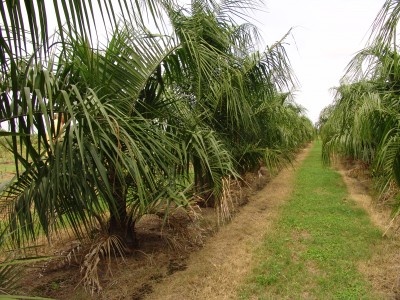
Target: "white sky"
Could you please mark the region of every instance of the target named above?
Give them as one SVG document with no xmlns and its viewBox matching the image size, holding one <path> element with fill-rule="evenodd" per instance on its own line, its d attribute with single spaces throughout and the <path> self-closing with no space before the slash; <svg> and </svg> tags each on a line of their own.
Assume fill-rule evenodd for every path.
<svg viewBox="0 0 400 300">
<path fill-rule="evenodd" d="M 270 45 L 281 38 L 293 26 L 292 37 L 288 38 L 286 48 L 295 73 L 301 85 L 296 93 L 295 101 L 306 108 L 308 117 L 314 122 L 318 121 L 319 112 L 333 101 L 333 96 L 329 89 L 339 85 L 339 80 L 343 76 L 347 65 L 356 52 L 364 48 L 370 33 L 370 27 L 385 1 L 381 0 L 336 0 L 332 1 L 322 0 L 266 0 L 265 12 L 257 12 L 254 16 L 256 25 L 261 29 L 263 38 L 266 44 Z"/>
</svg>

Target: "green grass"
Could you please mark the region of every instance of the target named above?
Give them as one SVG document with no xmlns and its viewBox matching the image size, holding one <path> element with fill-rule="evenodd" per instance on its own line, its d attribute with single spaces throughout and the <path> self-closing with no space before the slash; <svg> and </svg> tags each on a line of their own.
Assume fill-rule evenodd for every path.
<svg viewBox="0 0 400 300">
<path fill-rule="evenodd" d="M 8 137 L 0 137 L 0 187 L 4 184 L 8 183 L 15 175 L 16 173 L 15 162 L 13 153 L 7 149 L 5 145 L 6 144 L 6 139 L 10 140 L 10 138 Z M 19 164 L 19 168 L 21 169 L 23 164 Z"/>
<path fill-rule="evenodd" d="M 15 167 L 14 158 L 13 154 L 9 151 L 2 145 L 0 143 L 0 183 L 4 181 L 8 181 L 9 180 L 14 176 L 15 172 Z"/>
<path fill-rule="evenodd" d="M 272 232 L 267 232 L 261 248 L 257 250 L 256 255 L 258 263 L 244 286 L 239 290 L 239 299 L 379 299 L 378 295 L 374 294 L 370 285 L 357 270 L 358 262 L 368 260 L 373 253 L 373 247 L 382 240 L 380 231 L 372 225 L 366 213 L 355 205 L 348 195 L 344 184 L 339 174 L 330 168 L 323 167 L 320 160 L 321 152 L 321 144 L 316 141 L 310 154 L 297 172 L 294 190 L 290 200 L 281 210 L 281 215 Z"/>
<path fill-rule="evenodd" d="M 12 147 L 11 146 L 11 138 L 8 136 L 1 136 L 0 139 L 0 183 L 3 174 L 6 177 L 14 177 L 12 176 L 16 173 L 15 166 L 15 161 L 13 152 L 6 148 Z M 31 142 L 33 146 L 37 149 L 38 143 L 38 137 L 35 135 L 31 135 Z M 22 152 L 20 148 L 20 150 L 21 154 L 25 152 L 25 146 L 22 146 Z M 22 164 L 19 164 L 19 168 L 22 168 Z M 21 147 L 19 143 L 17 147 Z"/>
</svg>

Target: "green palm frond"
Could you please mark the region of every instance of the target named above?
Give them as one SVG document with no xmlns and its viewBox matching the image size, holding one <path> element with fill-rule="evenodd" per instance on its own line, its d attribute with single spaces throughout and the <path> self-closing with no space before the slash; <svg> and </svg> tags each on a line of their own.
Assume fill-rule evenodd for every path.
<svg viewBox="0 0 400 300">
<path fill-rule="evenodd" d="M 48 236 L 64 227 L 72 227 L 78 236 L 84 236 L 109 212 L 111 220 L 130 226 L 143 214 L 165 204 L 186 205 L 191 165 L 195 173 L 195 185 L 200 191 L 211 190 L 217 198 L 222 191 L 222 178 L 232 175 L 237 176 L 238 159 L 247 153 L 238 144 L 245 142 L 260 155 L 271 167 L 310 139 L 312 128 L 299 107 L 285 102 L 288 93 L 294 88 L 295 80 L 284 47 L 284 38 L 261 53 L 255 50 L 258 34 L 250 23 L 238 25 L 234 19 L 257 7 L 257 1 L 202 1 L 191 2 L 191 9 L 185 9 L 172 2 L 144 1 L 145 8 L 137 1 L 120 1 L 113 9 L 109 1 L 85 2 L 5 2 L 1 5 L 4 28 L 0 35 L 2 67 L 0 121 L 9 123 L 9 130 L 0 135 L 11 135 L 9 150 L 14 153 L 18 176 L 5 189 L 0 200 L 2 210 L 8 212 L 10 231 L 19 246 L 43 233 Z M 174 30 L 170 35 L 149 32 L 143 19 L 147 10 L 153 16 L 161 16 L 160 10 L 165 10 Z M 109 37 L 104 46 L 95 46 L 96 33 L 95 16 L 97 6 Z M 58 31 L 50 41 L 45 16 L 51 12 L 56 15 Z M 30 32 L 24 32 L 24 17 L 27 13 Z"/>
<path fill-rule="evenodd" d="M 398 1 L 394 0 L 386 0 L 383 6 L 376 17 L 371 29 L 370 43 L 373 44 L 380 45 L 383 49 L 393 45 L 396 49 L 397 45 L 396 43 L 397 35 L 397 29 L 398 21 L 400 17 L 400 5 Z"/>
</svg>

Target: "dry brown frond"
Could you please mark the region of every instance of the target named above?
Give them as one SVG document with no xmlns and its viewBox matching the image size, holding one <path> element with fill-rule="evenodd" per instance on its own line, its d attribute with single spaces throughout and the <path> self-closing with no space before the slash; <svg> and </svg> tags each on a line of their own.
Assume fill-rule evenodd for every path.
<svg viewBox="0 0 400 300">
<path fill-rule="evenodd" d="M 222 179 L 222 195 L 220 199 L 216 208 L 217 209 L 218 221 L 218 225 L 224 224 L 232 219 L 232 215 L 235 210 L 235 207 L 232 199 L 231 184 L 231 180 L 230 176 L 229 176 Z"/>
<path fill-rule="evenodd" d="M 170 248 L 180 252 L 185 252 L 191 249 L 203 246 L 205 238 L 208 235 L 207 232 L 211 231 L 210 226 L 206 227 L 203 223 L 207 222 L 203 219 L 202 210 L 198 205 L 192 203 L 185 208 L 181 207 L 175 209 L 170 213 L 165 221 L 165 225 L 162 229 L 161 234 L 162 238 L 166 241 Z"/>
<path fill-rule="evenodd" d="M 96 292 L 100 292 L 102 289 L 101 284 L 99 279 L 100 265 L 102 258 L 107 260 L 107 273 L 111 274 L 111 270 L 110 265 L 112 256 L 117 256 L 124 257 L 124 247 L 123 243 L 120 238 L 114 235 L 103 235 L 95 242 L 93 244 L 89 251 L 85 256 L 81 267 L 81 271 L 84 275 L 81 281 L 86 289 L 92 294 Z"/>
</svg>

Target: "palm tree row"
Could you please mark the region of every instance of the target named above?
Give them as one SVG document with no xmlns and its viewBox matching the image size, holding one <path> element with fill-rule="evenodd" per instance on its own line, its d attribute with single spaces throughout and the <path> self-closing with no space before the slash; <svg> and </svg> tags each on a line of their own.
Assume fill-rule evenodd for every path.
<svg viewBox="0 0 400 300">
<path fill-rule="evenodd" d="M 323 141 L 325 159 L 329 160 L 330 155 L 335 152 L 364 161 L 370 168 L 377 184 L 377 188 L 381 193 L 386 191 L 395 183 L 398 187 L 400 183 L 400 105 L 399 99 L 400 93 L 400 70 L 398 46 L 396 42 L 396 31 L 397 23 L 400 17 L 400 2 L 391 0 L 387 0 L 378 15 L 373 25 L 373 31 L 368 45 L 355 56 L 349 65 L 347 74 L 343 79 L 340 87 L 336 89 L 336 95 L 334 103 L 323 111 L 320 116 L 321 134 Z"/>
<path fill-rule="evenodd" d="M 51 4 L 44 1 L 1 2 L 2 26 L 0 39 L 1 83 L 0 121 L 8 127 L 0 135 L 5 136 L 9 150 L 14 153 L 17 175 L 3 190 L 0 200 L 1 211 L 9 219 L 2 223 L 2 243 L 20 247 L 35 240 L 40 232 L 49 237 L 63 227 L 71 227 L 77 236 L 84 237 L 94 228 L 100 227 L 110 234 L 118 236 L 128 247 L 136 244 L 134 225 L 141 216 L 152 211 L 188 205 L 194 195 L 201 197 L 205 205 L 218 202 L 223 192 L 223 178 L 230 176 L 239 177 L 241 173 L 257 167 L 263 162 L 272 168 L 289 159 L 294 152 L 312 138 L 313 126 L 303 115 L 302 108 L 290 101 L 289 91 L 295 82 L 281 41 L 262 52 L 256 50 L 257 32 L 251 24 L 236 24 L 233 16 L 243 17 L 242 8 L 253 7 L 251 1 L 225 1 L 221 3 L 197 0 L 188 7 L 182 7 L 172 2 L 154 1 L 119 1 L 120 17 L 116 18 L 117 8 L 110 7 L 108 1 L 98 1 L 98 9 L 108 33 L 103 47 L 93 38 L 96 34 L 95 8 L 83 1 L 56 1 Z M 56 15 L 58 31 L 50 40 L 45 16 L 52 12 Z M 164 19 L 152 34 L 145 26 L 145 14 L 154 20 Z"/>
</svg>

